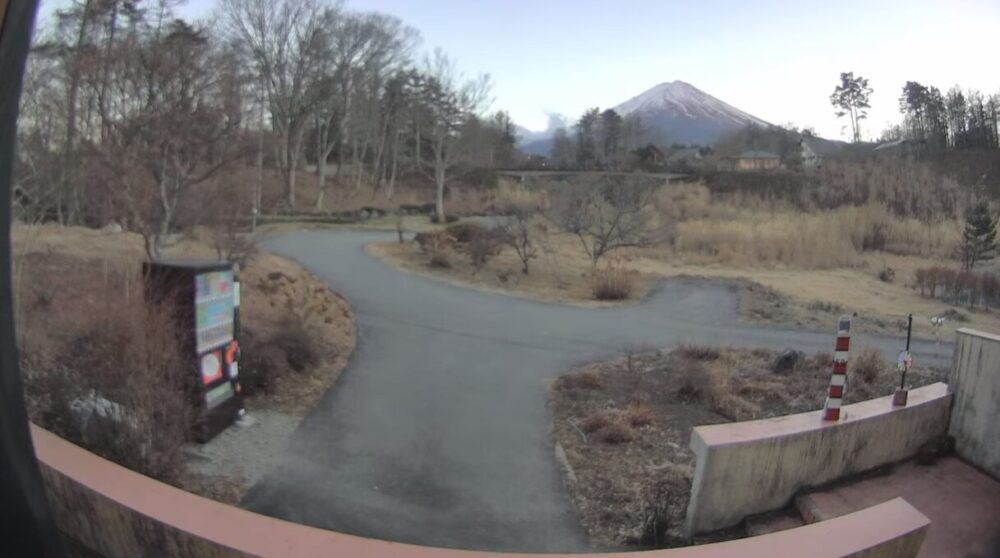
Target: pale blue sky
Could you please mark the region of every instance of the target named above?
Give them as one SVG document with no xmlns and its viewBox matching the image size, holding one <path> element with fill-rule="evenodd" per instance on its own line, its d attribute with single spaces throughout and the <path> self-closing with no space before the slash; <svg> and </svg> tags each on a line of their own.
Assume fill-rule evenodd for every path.
<svg viewBox="0 0 1000 558">
<path fill-rule="evenodd" d="M 661 82 L 682 79 L 739 108 L 771 122 L 814 126 L 822 136 L 842 138 L 844 122 L 836 120 L 828 99 L 842 71 L 854 71 L 869 78 L 875 90 L 866 132 L 876 136 L 886 123 L 898 121 L 897 98 L 905 80 L 914 80 L 946 90 L 956 83 L 992 93 L 1000 92 L 996 37 L 1000 36 L 1000 2 L 993 0 L 958 0 L 722 1 L 621 0 L 616 2 L 577 0 L 348 0 L 347 7 L 394 14 L 422 32 L 424 50 L 439 46 L 448 51 L 468 74 L 490 73 L 495 84 L 495 109 L 507 109 L 518 123 L 536 129 L 545 127 L 547 112 L 562 113 L 574 118 L 589 106 L 611 107 Z M 180 13 L 192 19 L 212 13 L 214 0 L 189 0 Z M 43 0 L 43 16 L 68 0 Z"/>
</svg>

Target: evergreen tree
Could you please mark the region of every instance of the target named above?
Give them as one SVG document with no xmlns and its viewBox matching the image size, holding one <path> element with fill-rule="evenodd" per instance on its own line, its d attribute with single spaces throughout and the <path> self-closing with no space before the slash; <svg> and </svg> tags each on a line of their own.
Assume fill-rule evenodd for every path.
<svg viewBox="0 0 1000 558">
<path fill-rule="evenodd" d="M 966 270 L 972 270 L 977 263 L 987 261 L 994 257 L 996 248 L 996 220 L 993 215 L 987 200 L 982 199 L 968 210 L 965 217 L 966 221 L 963 233 L 963 262 Z"/>
<path fill-rule="evenodd" d="M 551 151 L 551 157 L 554 167 L 561 170 L 567 170 L 575 167 L 577 163 L 576 147 L 574 142 L 569 136 L 565 128 L 558 128 L 555 133 L 553 140 L 553 145 Z"/>
<path fill-rule="evenodd" d="M 860 142 L 861 136 L 860 121 L 867 118 L 867 111 L 870 107 L 869 98 L 873 90 L 868 84 L 868 80 L 860 76 L 855 77 L 853 72 L 845 72 L 841 74 L 841 81 L 830 98 L 831 104 L 837 109 L 836 113 L 837 117 L 848 116 L 852 127 L 852 137 L 854 142 Z"/>
<path fill-rule="evenodd" d="M 586 111 L 577 122 L 576 127 L 577 144 L 576 149 L 577 160 L 578 165 L 581 170 L 593 170 L 597 165 L 597 155 L 598 151 L 597 136 L 600 114 L 600 110 L 595 107 Z"/>
</svg>

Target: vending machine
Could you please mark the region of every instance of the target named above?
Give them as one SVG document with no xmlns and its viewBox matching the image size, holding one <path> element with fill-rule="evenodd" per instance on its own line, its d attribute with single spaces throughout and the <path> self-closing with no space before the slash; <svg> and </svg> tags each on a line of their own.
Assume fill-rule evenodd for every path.
<svg viewBox="0 0 1000 558">
<path fill-rule="evenodd" d="M 153 299 L 170 305 L 179 324 L 185 365 L 190 369 L 192 390 L 196 417 L 192 428 L 195 438 L 200 442 L 208 441 L 234 422 L 244 411 L 239 380 L 239 320 L 240 286 L 235 265 L 229 262 L 186 260 L 146 262 L 143 266 L 147 295 Z"/>
</svg>

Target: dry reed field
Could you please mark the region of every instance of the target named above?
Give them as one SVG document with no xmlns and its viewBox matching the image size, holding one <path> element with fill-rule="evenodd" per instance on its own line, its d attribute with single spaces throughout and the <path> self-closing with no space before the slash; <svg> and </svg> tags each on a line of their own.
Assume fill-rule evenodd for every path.
<svg viewBox="0 0 1000 558">
<path fill-rule="evenodd" d="M 703 182 L 672 184 L 659 188 L 645 212 L 649 228 L 657 233 L 653 241 L 640 248 L 624 248 L 611 252 L 617 276 L 635 276 L 637 284 L 625 301 L 639 300 L 657 279 L 684 276 L 762 285 L 768 296 L 761 299 L 759 289 L 741 289 L 740 313 L 743 319 L 826 330 L 839 313 L 855 313 L 861 331 L 900 335 L 906 314 L 914 313 L 916 336 L 947 339 L 956 320 L 942 328 L 931 325 L 931 316 L 960 316 L 962 326 L 1000 330 L 1000 320 L 992 310 L 960 308 L 920 295 L 917 270 L 946 263 L 958 267 L 955 257 L 960 245 L 962 222 L 940 201 L 924 195 L 914 202 L 899 180 L 881 180 L 879 190 L 860 184 L 861 177 L 847 166 L 827 172 L 842 173 L 852 197 L 863 201 L 857 204 L 805 203 L 791 195 L 756 195 L 751 191 L 721 192 Z M 490 198 L 496 206 L 509 203 L 538 208 L 531 235 L 539 250 L 529 275 L 517 273 L 517 259 L 507 247 L 480 269 L 468 264 L 462 254 L 451 254 L 448 267 L 429 265 L 428 258 L 416 246 L 384 245 L 371 247 L 372 253 L 410 271 L 511 294 L 585 304 L 607 297 L 595 296 L 594 282 L 613 276 L 592 265 L 574 235 L 560 229 L 550 216 L 550 199 L 575 185 L 564 179 L 556 184 L 530 187 L 503 180 Z M 904 172 L 914 180 L 931 181 L 934 176 L 911 168 Z M 911 209 L 904 217 L 891 208 L 903 198 Z M 947 200 L 955 185 L 945 181 L 941 195 Z M 928 207 L 940 212 L 937 218 L 922 218 Z M 823 200 L 822 190 L 810 196 Z"/>
</svg>

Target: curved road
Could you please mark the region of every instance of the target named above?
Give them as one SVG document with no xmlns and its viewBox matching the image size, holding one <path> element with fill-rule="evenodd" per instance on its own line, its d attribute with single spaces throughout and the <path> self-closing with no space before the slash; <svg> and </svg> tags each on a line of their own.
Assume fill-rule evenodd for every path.
<svg viewBox="0 0 1000 558">
<path fill-rule="evenodd" d="M 618 355 L 628 346 L 672 346 L 680 343 L 723 344 L 799 349 L 808 352 L 832 350 L 833 334 L 785 330 L 738 323 L 734 290 L 720 285 L 678 281 L 665 282 L 640 306 L 611 309 L 588 309 L 532 301 L 458 287 L 393 269 L 365 253 L 364 244 L 392 239 L 395 234 L 328 231 L 291 234 L 266 240 L 267 248 L 295 259 L 344 294 L 356 312 L 359 343 L 347 371 L 299 426 L 280 465 L 250 489 L 243 503 L 249 509 L 292 521 L 375 538 L 437 546 L 514 551 L 567 552 L 588 550 L 585 536 L 553 456 L 546 405 L 546 381 L 577 364 Z M 948 363 L 951 345 L 916 341 L 912 351 L 923 362 Z M 875 345 L 892 357 L 901 347 L 900 340 L 855 334 L 854 346 Z"/>
</svg>

